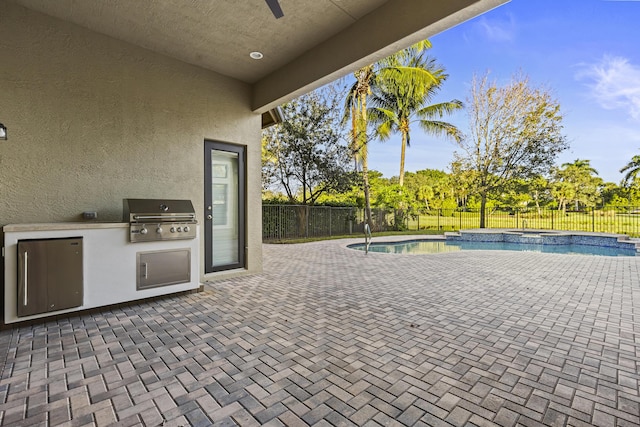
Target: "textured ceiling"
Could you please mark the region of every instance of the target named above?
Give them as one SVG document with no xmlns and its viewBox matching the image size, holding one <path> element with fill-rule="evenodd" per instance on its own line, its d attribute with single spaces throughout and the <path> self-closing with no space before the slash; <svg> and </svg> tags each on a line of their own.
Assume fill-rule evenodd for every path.
<svg viewBox="0 0 640 427">
<path fill-rule="evenodd" d="M 257 81 L 326 39 L 350 26 L 360 18 L 378 7 L 388 0 L 279 0 L 284 13 L 284 18 L 275 18 L 264 0 L 39 0 L 13 0 L 26 7 L 74 23 L 92 30 L 217 72 L 250 83 Z M 260 62 L 249 58 L 250 51 L 261 51 L 265 56 Z"/>
<path fill-rule="evenodd" d="M 510 0 L 278 0 L 285 16 L 277 20 L 264 0 L 0 0 L 13 2 L 28 8 L 121 40 L 245 82 L 252 86 L 251 108 L 257 112 L 264 112 L 294 97 L 428 37 L 487 11 Z M 265 57 L 255 61 L 248 56 L 251 51 L 261 51 Z"/>
</svg>

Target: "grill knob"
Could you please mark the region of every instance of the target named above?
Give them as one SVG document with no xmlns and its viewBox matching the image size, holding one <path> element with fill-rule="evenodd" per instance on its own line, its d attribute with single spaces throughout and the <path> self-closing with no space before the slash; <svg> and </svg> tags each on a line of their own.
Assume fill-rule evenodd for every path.
<svg viewBox="0 0 640 427">
<path fill-rule="evenodd" d="M 143 227 L 140 231 L 140 234 L 146 235 L 148 232 L 148 230 L 147 229 Z"/>
<path fill-rule="evenodd" d="M 171 227 L 170 230 L 171 233 L 175 233 L 176 232 L 175 227 Z"/>
<path fill-rule="evenodd" d="M 188 226 L 184 226 L 183 229 L 184 232 L 188 232 L 190 229 L 190 227 Z"/>
<path fill-rule="evenodd" d="M 159 234 L 163 232 L 163 228 L 162 230 L 161 226 L 158 226 L 156 230 L 156 234 L 157 233 Z"/>
</svg>

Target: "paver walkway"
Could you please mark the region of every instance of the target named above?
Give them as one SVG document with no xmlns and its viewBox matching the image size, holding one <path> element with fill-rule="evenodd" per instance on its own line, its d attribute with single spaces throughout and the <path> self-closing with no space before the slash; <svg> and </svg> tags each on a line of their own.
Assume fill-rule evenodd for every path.
<svg viewBox="0 0 640 427">
<path fill-rule="evenodd" d="M 125 426 L 328 425 L 579 426 L 583 425 L 620 426 L 640 425 L 639 367 L 640 357 L 640 259 L 506 252 L 466 252 L 418 256 L 365 253 L 344 248 L 345 240 L 292 245 L 264 245 L 264 274 L 207 285 L 202 293 L 168 298 L 105 312 L 0 332 L 0 345 L 8 349 L 2 368 L 0 384 L 0 420 L 2 425 L 120 425 Z"/>
</svg>

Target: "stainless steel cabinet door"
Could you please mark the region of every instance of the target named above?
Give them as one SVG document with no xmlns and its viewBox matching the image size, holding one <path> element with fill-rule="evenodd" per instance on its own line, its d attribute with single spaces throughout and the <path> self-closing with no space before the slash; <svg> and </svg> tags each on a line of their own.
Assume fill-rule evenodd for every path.
<svg viewBox="0 0 640 427">
<path fill-rule="evenodd" d="M 80 307 L 83 303 L 83 261 L 82 238 L 65 238 L 61 239 L 37 240 L 26 240 L 18 242 L 18 305 L 17 310 L 18 316 L 24 316 L 61 310 L 74 307 Z"/>
<path fill-rule="evenodd" d="M 189 282 L 191 275 L 190 249 L 179 249 L 173 250 L 142 252 L 137 253 L 137 290 L 142 290 L 157 287 Z"/>
<path fill-rule="evenodd" d="M 47 270 L 46 265 L 47 247 L 43 241 L 20 241 L 18 244 L 18 301 L 17 312 L 18 316 L 24 316 L 47 312 Z"/>
</svg>

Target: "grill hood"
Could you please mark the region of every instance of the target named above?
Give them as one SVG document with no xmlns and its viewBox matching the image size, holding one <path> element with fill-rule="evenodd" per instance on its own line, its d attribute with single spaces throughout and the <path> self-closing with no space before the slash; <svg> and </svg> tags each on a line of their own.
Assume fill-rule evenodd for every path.
<svg viewBox="0 0 640 427">
<path fill-rule="evenodd" d="M 154 199 L 123 199 L 123 220 L 126 222 L 147 222 L 170 221 L 195 221 L 195 211 L 190 200 Z"/>
</svg>

